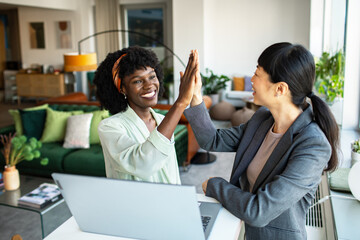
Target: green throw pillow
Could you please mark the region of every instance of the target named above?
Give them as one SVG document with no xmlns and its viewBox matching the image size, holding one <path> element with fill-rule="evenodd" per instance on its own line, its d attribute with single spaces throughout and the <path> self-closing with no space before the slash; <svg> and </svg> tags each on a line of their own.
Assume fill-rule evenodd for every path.
<svg viewBox="0 0 360 240">
<path fill-rule="evenodd" d="M 23 134 L 29 138 L 34 137 L 38 140 L 41 138 L 44 127 L 44 125 L 46 117 L 46 111 L 47 110 L 43 109 L 42 110 L 38 110 L 30 111 L 19 110 L 23 127 Z"/>
<path fill-rule="evenodd" d="M 19 136 L 23 135 L 23 128 L 20 114 L 19 110 L 15 109 L 9 109 L 8 111 L 9 113 L 13 118 L 15 124 L 15 128 L 17 136 Z M 48 104 L 44 104 L 39 106 L 28 108 L 22 109 L 25 111 L 30 111 L 44 109 L 48 108 Z"/>
<path fill-rule="evenodd" d="M 106 110 L 100 110 L 98 111 L 93 111 L 93 116 L 90 127 L 90 144 L 95 144 L 100 143 L 99 137 L 97 129 L 100 122 L 101 121 L 106 118 L 109 117 L 109 112 Z"/>
<path fill-rule="evenodd" d="M 53 110 L 50 108 L 46 108 L 47 113 L 44 130 L 41 138 L 40 141 L 45 143 L 46 142 L 52 142 L 63 141 L 65 136 L 66 126 L 67 120 L 69 116 L 81 114 L 84 112 L 82 111 L 68 111 L 70 112 L 58 111 Z"/>
</svg>

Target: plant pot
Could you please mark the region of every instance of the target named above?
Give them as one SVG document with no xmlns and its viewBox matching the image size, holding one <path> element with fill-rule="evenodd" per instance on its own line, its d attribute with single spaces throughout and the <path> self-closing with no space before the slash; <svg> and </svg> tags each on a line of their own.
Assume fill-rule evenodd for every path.
<svg viewBox="0 0 360 240">
<path fill-rule="evenodd" d="M 340 125 L 342 124 L 343 106 L 343 98 L 336 97 L 338 98 L 335 98 L 334 102 L 331 103 L 327 103 L 330 109 L 333 114 L 338 125 Z"/>
<path fill-rule="evenodd" d="M 352 151 L 351 152 L 351 165 L 352 167 L 355 163 L 360 162 L 360 153 L 359 153 Z"/>
<path fill-rule="evenodd" d="M 10 191 L 18 189 L 20 186 L 20 180 L 19 173 L 15 166 L 5 166 L 5 171 L 4 169 L 3 176 L 4 186 L 5 190 Z"/>
<path fill-rule="evenodd" d="M 211 96 L 210 97 L 212 101 L 212 105 L 211 106 L 215 105 L 215 104 L 219 103 L 219 99 L 220 95 L 218 93 L 216 94 L 211 94 L 207 96 Z"/>
</svg>

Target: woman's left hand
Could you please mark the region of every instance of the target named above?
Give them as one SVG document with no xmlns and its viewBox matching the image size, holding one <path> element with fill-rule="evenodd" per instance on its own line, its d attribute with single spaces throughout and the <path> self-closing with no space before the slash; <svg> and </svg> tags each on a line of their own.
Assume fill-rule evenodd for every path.
<svg viewBox="0 0 360 240">
<path fill-rule="evenodd" d="M 211 177 L 202 183 L 202 188 L 205 195 L 206 193 L 207 185 L 209 180 L 214 177 Z"/>
</svg>

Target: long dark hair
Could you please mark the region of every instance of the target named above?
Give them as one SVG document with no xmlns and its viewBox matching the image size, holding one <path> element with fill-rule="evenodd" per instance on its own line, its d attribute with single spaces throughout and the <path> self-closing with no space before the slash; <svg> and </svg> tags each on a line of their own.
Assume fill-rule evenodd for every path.
<svg viewBox="0 0 360 240">
<path fill-rule="evenodd" d="M 330 144 L 332 149 L 332 153 L 325 171 L 332 171 L 337 167 L 338 163 L 339 130 L 337 123 L 327 104 L 312 92 L 313 87 L 315 80 L 315 66 L 314 59 L 311 53 L 301 45 L 295 45 L 285 42 L 274 44 L 265 49 L 258 59 L 258 65 L 262 67 L 270 76 L 270 80 L 274 83 L 281 82 L 285 82 L 288 84 L 292 97 L 292 102 L 297 106 L 303 106 L 306 102 L 306 97 L 310 98 L 312 104 L 314 119 L 324 133 Z"/>
<path fill-rule="evenodd" d="M 115 114 L 126 110 L 128 106 L 127 100 L 123 94 L 119 93 L 118 89 L 115 87 L 113 79 L 112 70 L 115 62 L 124 54 L 127 53 L 122 59 L 116 70 L 116 71 L 121 79 L 131 74 L 140 69 L 146 69 L 146 67 L 150 67 L 154 69 L 160 84 L 158 96 L 161 97 L 164 91 L 163 82 L 163 72 L 159 60 L 154 52 L 134 45 L 133 47 L 125 48 L 121 50 L 108 54 L 104 61 L 100 64 L 96 71 L 94 79 L 94 83 L 96 86 L 96 95 L 103 108 L 108 109 L 111 114 Z"/>
</svg>

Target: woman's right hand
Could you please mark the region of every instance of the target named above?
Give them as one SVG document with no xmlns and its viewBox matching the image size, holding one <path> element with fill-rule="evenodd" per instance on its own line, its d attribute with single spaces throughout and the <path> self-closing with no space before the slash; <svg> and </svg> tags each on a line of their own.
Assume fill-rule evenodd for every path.
<svg viewBox="0 0 360 240">
<path fill-rule="evenodd" d="M 192 100 L 190 104 L 191 107 L 201 104 L 203 100 L 202 97 L 202 80 L 200 72 L 200 66 L 199 59 L 196 64 L 198 65 L 197 70 L 195 77 L 195 83 L 193 96 Z M 197 54 L 197 50 L 195 50 L 196 52 Z"/>
<path fill-rule="evenodd" d="M 199 72 L 198 56 L 198 52 L 196 50 L 192 50 L 189 59 L 187 66 L 184 73 L 180 72 L 181 79 L 180 80 L 179 95 L 176 101 L 178 103 L 183 104 L 187 107 L 189 105 L 193 97 L 194 92 L 195 82 L 197 72 Z"/>
</svg>

